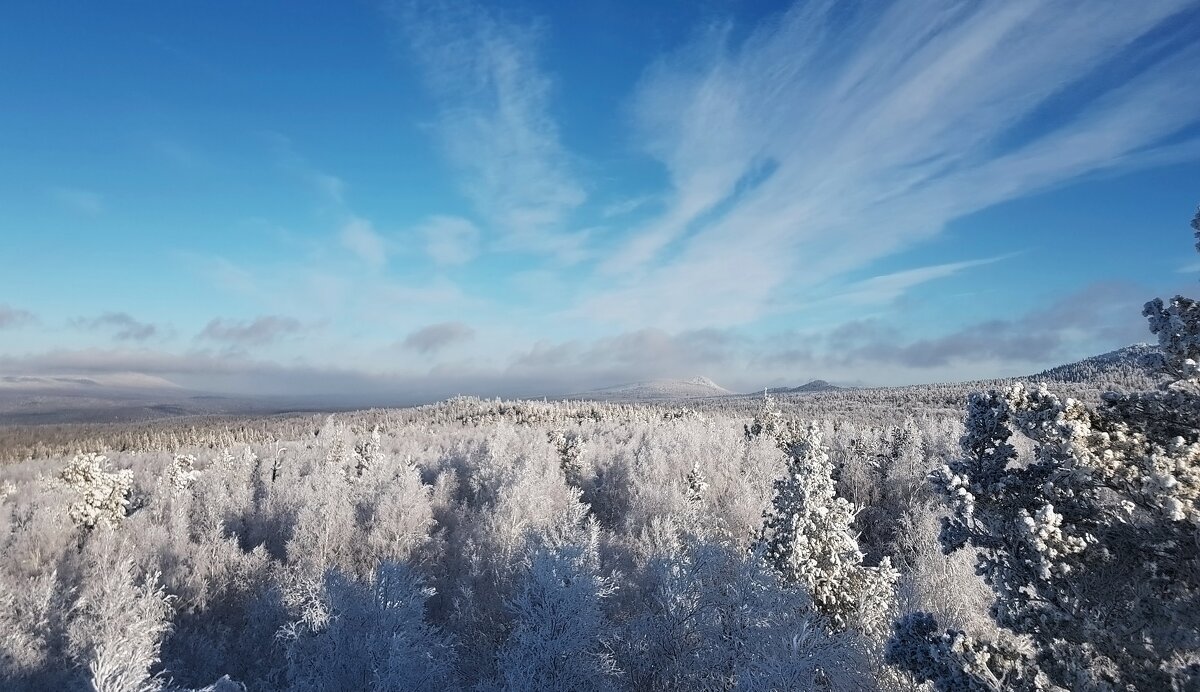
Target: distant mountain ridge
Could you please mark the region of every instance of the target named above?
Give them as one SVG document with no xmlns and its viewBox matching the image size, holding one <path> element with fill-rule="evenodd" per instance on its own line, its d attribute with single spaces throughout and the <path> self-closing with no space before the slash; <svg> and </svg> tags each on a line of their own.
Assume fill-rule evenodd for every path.
<svg viewBox="0 0 1200 692">
<path fill-rule="evenodd" d="M 840 386 L 834 385 L 825 380 L 815 379 L 801 385 L 794 387 L 776 387 L 766 389 L 767 393 L 772 394 L 813 393 L 841 390 L 846 388 Z"/>
<path fill-rule="evenodd" d="M 299 411 L 335 411 L 411 405 L 392 401 L 314 396 L 242 396 L 187 390 L 160 378 L 132 373 L 77 376 L 54 374 L 0 374 L 0 424 L 113 423 L 143 421 L 183 416 L 267 415 Z M 1145 361 L 1159 352 L 1156 346 L 1137 344 L 1024 376 L 973 382 L 944 383 L 959 388 L 987 389 L 1018 381 L 1081 385 L 1085 389 L 1099 391 L 1118 389 L 1129 391 L 1154 389 L 1161 379 Z M 568 399 L 622 402 L 661 402 L 762 396 L 762 389 L 740 395 L 721 386 L 706 376 L 686 379 L 659 379 L 637 382 L 566 395 Z M 824 392 L 869 392 L 872 388 L 845 387 L 817 379 L 795 387 L 775 387 L 765 390 L 772 395 L 818 395 Z M 910 385 L 917 388 L 937 388 L 945 385 Z"/>
<path fill-rule="evenodd" d="M 125 390 L 130 392 L 169 391 L 182 391 L 181 387 L 161 377 L 137 373 L 112 373 L 89 376 L 45 375 L 0 375 L 0 390 L 8 389 L 35 390 L 93 389 L 104 388 Z"/>
<path fill-rule="evenodd" d="M 688 379 L 662 379 L 638 382 L 597 389 L 571 395 L 569 398 L 615 400 L 657 400 L 688 399 L 727 396 L 734 393 L 706 377 L 700 376 Z"/>
</svg>

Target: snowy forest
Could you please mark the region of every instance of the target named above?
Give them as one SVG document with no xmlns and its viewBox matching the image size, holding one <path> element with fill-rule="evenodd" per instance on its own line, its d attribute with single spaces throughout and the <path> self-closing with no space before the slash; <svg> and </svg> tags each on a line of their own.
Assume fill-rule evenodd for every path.
<svg viewBox="0 0 1200 692">
<path fill-rule="evenodd" d="M 1200 682 L 1200 304 L 1179 296 L 1145 304 L 1154 347 L 1135 350 L 1149 374 L 1077 368 L 1019 381 L 641 404 L 454 399 L 423 407 L 184 426 L 59 430 L 39 443 L 36 428 L 5 432 L 0 483 L 0 687 L 6 690 L 1014 690 L 1189 690 Z"/>
</svg>

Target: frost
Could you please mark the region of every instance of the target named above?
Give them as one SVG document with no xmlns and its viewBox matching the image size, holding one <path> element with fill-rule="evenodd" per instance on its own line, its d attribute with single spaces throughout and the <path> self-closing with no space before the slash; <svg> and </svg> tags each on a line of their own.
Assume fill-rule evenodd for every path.
<svg viewBox="0 0 1200 692">
<path fill-rule="evenodd" d="M 768 399 L 765 421 L 757 420 L 749 430 L 754 434 L 773 432 L 777 443 L 787 454 L 787 474 L 776 481 L 772 510 L 766 513 L 761 539 L 765 558 L 786 583 L 801 586 L 810 594 L 817 609 L 829 619 L 835 629 L 855 628 L 870 635 L 879 636 L 885 633 L 890 622 L 894 585 L 898 576 L 886 556 L 877 567 L 866 567 L 851 527 L 856 511 L 852 504 L 837 496 L 830 457 L 822 444 L 822 432 L 814 425 L 801 429 L 781 421 Z"/>
<path fill-rule="evenodd" d="M 1168 304 L 1155 300 L 1145 306 L 1151 331 L 1160 337 L 1159 365 L 1168 380 L 1159 391 L 1134 394 L 1107 394 L 1097 409 L 1040 387 L 1015 386 L 970 397 L 961 456 L 932 474 L 931 479 L 952 512 L 943 522 L 941 542 L 948 553 L 970 546 L 978 551 L 977 570 L 996 595 L 991 614 L 1002 628 L 1032 644 L 1030 651 L 972 638 L 952 630 L 940 635 L 932 618 L 920 613 L 900 619 L 888 651 L 888 660 L 941 689 L 1191 689 L 1200 678 L 1200 543 L 1200 398 L 1195 361 L 1200 352 L 1200 308 L 1192 301 L 1178 296 Z M 1017 432 L 1032 443 L 1032 455 L 1021 455 L 1011 440 Z M 1192 225 L 1200 233 L 1200 213 Z"/>
<path fill-rule="evenodd" d="M 93 453 L 76 455 L 59 475 L 59 480 L 77 496 L 68 511 L 72 520 L 80 526 L 89 529 L 99 525 L 115 526 L 125 517 L 133 476 L 130 470 L 107 471 L 107 457 Z"/>
</svg>

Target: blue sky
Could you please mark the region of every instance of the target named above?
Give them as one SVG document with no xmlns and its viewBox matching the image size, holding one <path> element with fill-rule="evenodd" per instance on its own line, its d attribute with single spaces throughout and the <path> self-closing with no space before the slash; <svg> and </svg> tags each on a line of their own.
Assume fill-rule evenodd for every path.
<svg viewBox="0 0 1200 692">
<path fill-rule="evenodd" d="M 1200 266 L 1187 227 L 1200 195 L 1200 3 L 1184 0 L 800 2 L 581 2 L 450 3 L 8 3 L 0 15 L 0 253 L 0 374 L 73 374 L 244 393 L 392 392 L 415 400 L 453 394 L 555 394 L 640 379 L 705 375 L 741 391 L 813 378 L 881 385 L 1021 374 L 1149 338 L 1138 312 L 1145 299 L 1193 288 Z"/>
</svg>

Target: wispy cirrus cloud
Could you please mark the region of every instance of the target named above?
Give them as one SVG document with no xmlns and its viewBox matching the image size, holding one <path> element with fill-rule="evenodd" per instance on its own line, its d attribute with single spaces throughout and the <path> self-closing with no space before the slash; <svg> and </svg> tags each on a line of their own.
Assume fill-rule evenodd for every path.
<svg viewBox="0 0 1200 692">
<path fill-rule="evenodd" d="M 185 338 L 121 312 L 76 321 L 71 346 L 49 359 L 12 360 L 14 349 L 47 349 L 66 316 L 41 313 L 45 328 L 7 332 L 8 364 L 85 372 L 139 368 L 207 386 L 206 373 L 224 373 L 231 388 L 246 388 L 256 367 L 272 387 L 297 392 L 302 384 L 356 391 L 370 381 L 433 391 L 564 392 L 644 378 L 707 375 L 738 390 L 806 376 L 885 383 L 1021 371 L 1145 338 L 1136 301 L 1098 287 L 1042 310 L 1014 316 L 1018 304 L 1118 273 L 1164 286 L 1175 268 L 1120 271 L 1119 223 L 1111 223 L 1078 254 L 1062 241 L 1031 248 L 1047 254 L 1007 275 L 998 266 L 1024 231 L 975 241 L 966 222 L 922 259 L 918 250 L 949 224 L 982 209 L 1089 178 L 1178 161 L 1200 161 L 1199 45 L 1194 40 L 1200 8 L 1191 0 L 802 0 L 775 14 L 717 3 L 750 25 L 713 23 L 665 58 L 625 49 L 614 70 L 554 34 L 581 15 L 547 6 L 545 18 L 472 0 L 388 0 L 405 47 L 432 98 L 431 121 L 416 124 L 441 144 L 452 180 L 439 181 L 420 156 L 392 163 L 392 148 L 334 157 L 346 179 L 301 155 L 395 136 L 368 118 L 351 137 L 294 120 L 305 142 L 269 133 L 268 157 L 287 189 L 251 199 L 259 237 L 282 242 L 266 245 L 197 236 L 193 248 L 220 248 L 220 258 L 191 252 L 196 269 L 220 293 Z M 104 219 L 106 198 L 94 191 L 35 183 L 36 200 L 80 214 L 99 214 L 87 232 L 130 233 L 122 272 L 145 272 L 140 253 L 187 239 L 143 237 L 122 218 Z M 246 178 L 212 176 L 180 210 L 181 228 L 220 224 L 221 200 L 242 200 Z M 153 152 L 198 182 L 244 153 L 184 131 L 182 141 L 206 142 L 202 158 L 164 141 Z M 155 309 L 185 316 L 199 293 L 168 279 L 152 297 Z M 386 195 L 398 166 L 419 166 L 425 179 L 414 195 Z M 1102 213 L 1061 195 L 1030 204 L 1085 221 Z M 557 85 L 594 77 L 604 70 L 588 103 L 561 103 Z M 976 273 L 1021 282 L 1019 289 L 966 286 Z M 30 314 L 0 305 L 0 328 L 31 322 Z M 639 80 L 626 79 L 638 60 L 652 61 Z M 217 314 L 265 315 L 254 319 L 204 321 Z M 378 107 L 397 102 L 381 80 Z M 404 114 L 419 100 L 402 84 Z M 567 144 L 603 154 L 584 161 Z M 159 217 L 131 206 L 129 221 Z M 115 294 L 128 284 L 88 283 Z M 981 289 L 996 301 L 961 298 Z M 251 360 L 257 349 L 279 360 Z M 678 40 L 665 29 L 658 45 Z"/>
<path fill-rule="evenodd" d="M 584 237 L 566 229 L 567 218 L 587 197 L 570 155 L 561 142 L 558 125 L 550 114 L 553 81 L 537 62 L 539 27 L 511 23 L 485 5 L 434 0 L 397 3 L 395 13 L 406 42 L 440 108 L 435 127 L 449 161 L 461 177 L 461 188 L 482 218 L 501 233 L 498 245 L 503 248 L 548 253 L 569 260 L 580 259 Z"/>
<path fill-rule="evenodd" d="M 883 304 L 891 302 L 902 296 L 915 287 L 935 280 L 949 277 L 973 268 L 1000 261 L 1010 256 L 1006 256 L 939 264 L 898 271 L 873 277 L 852 283 L 837 293 L 836 299 L 842 303 L 857 304 Z"/>
<path fill-rule="evenodd" d="M 423 238 L 427 255 L 438 265 L 460 265 L 471 261 L 479 252 L 480 231 L 473 223 L 460 217 L 442 216 L 435 216 L 426 220 L 418 229 L 419 235 Z"/>
<path fill-rule="evenodd" d="M 291 175 L 301 180 L 312 190 L 327 212 L 331 211 L 341 219 L 335 235 L 336 243 L 374 270 L 379 271 L 385 267 L 392 249 L 390 241 L 376 227 L 373 221 L 357 213 L 347 201 L 348 183 L 342 178 L 319 168 L 300 153 L 290 138 L 280 133 L 270 132 L 267 137 L 273 148 L 279 165 Z"/>
<path fill-rule="evenodd" d="M 672 186 L 664 213 L 631 231 L 621 248 L 603 263 L 610 282 L 581 302 L 580 313 L 629 325 L 653 323 L 678 328 L 742 324 L 763 317 L 781 290 L 817 286 L 937 234 L 948 222 L 992 205 L 1098 173 L 1197 155 L 1196 143 L 1170 140 L 1200 119 L 1200 92 L 1190 86 L 1200 68 L 1200 48 L 1172 18 L 1195 7 L 1187 0 L 1139 2 L 1001 2 L 949 3 L 936 0 L 898 0 L 887 5 L 820 0 L 798 4 L 739 39 L 729 26 L 718 26 L 646 72 L 634 106 L 646 150 L 664 165 Z M 1096 73 L 1116 64 L 1102 85 Z"/>
</svg>

